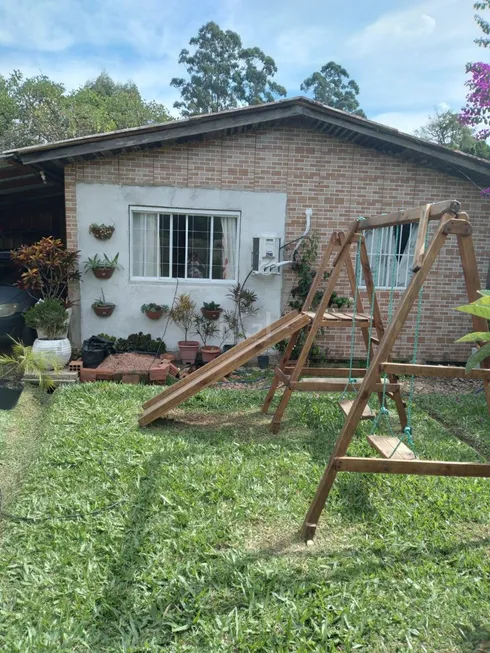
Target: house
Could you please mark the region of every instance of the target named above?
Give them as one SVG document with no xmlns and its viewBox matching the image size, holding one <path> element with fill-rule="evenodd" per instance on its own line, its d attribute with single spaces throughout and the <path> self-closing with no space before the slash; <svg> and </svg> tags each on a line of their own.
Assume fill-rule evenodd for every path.
<svg viewBox="0 0 490 653">
<path fill-rule="evenodd" d="M 118 255 L 123 269 L 104 282 L 87 273 L 80 286 L 80 306 L 74 317 L 74 338 L 78 341 L 100 332 L 123 336 L 142 330 L 163 337 L 171 351 L 182 336 L 174 324 L 148 320 L 140 311 L 141 304 L 151 302 L 171 304 L 177 293 L 189 292 L 198 304 L 210 300 L 229 308 L 228 289 L 246 278 L 252 269 L 254 238 L 270 237 L 272 241 L 254 241 L 271 249 L 300 237 L 306 226 L 305 210 L 312 208 L 311 226 L 325 240 L 334 229 L 345 229 L 353 219 L 446 199 L 459 199 L 472 220 L 481 280 L 486 280 L 490 257 L 489 201 L 480 196 L 480 188 L 490 186 L 490 162 L 426 142 L 383 125 L 330 108 L 309 99 L 300 97 L 164 123 L 30 147 L 4 153 L 0 163 L 0 218 L 7 215 L 3 212 L 2 179 L 15 186 L 8 194 L 11 207 L 18 204 L 28 191 L 46 206 L 64 196 L 67 247 L 80 249 L 82 262 L 95 254 Z M 455 339 L 470 329 L 470 320 L 453 309 L 465 301 L 464 284 L 455 242 L 450 241 L 426 285 L 418 357 L 426 361 L 465 360 L 469 346 L 453 344 Z M 369 248 L 381 248 L 380 293 L 382 307 L 386 312 L 393 265 L 395 270 L 395 302 L 410 279 L 409 259 L 415 233 L 404 232 L 395 252 L 393 232 L 383 232 L 377 245 L 372 238 Z M 246 285 L 257 292 L 260 311 L 248 324 L 250 333 L 278 318 L 287 303 L 293 277 L 287 265 L 272 274 L 251 274 Z M 328 354 L 335 358 L 349 355 L 345 334 L 328 334 Z M 96 317 L 90 305 L 103 291 L 106 299 L 117 305 L 111 318 Z M 101 243 L 88 232 L 91 223 L 113 224 L 116 228 L 112 239 Z M 406 327 L 394 355 L 405 358 L 410 357 L 414 333 Z"/>
</svg>

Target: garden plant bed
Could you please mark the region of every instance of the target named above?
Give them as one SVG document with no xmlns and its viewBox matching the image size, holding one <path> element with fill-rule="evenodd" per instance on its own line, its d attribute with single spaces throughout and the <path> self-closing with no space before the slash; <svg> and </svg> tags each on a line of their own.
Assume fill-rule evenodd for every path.
<svg viewBox="0 0 490 653">
<path fill-rule="evenodd" d="M 179 372 L 177 367 L 167 360 L 166 355 L 157 356 L 149 354 L 127 353 L 109 355 L 97 368 L 81 368 L 80 377 L 81 382 L 104 380 L 127 383 L 165 383 L 168 374 L 175 377 Z"/>
</svg>

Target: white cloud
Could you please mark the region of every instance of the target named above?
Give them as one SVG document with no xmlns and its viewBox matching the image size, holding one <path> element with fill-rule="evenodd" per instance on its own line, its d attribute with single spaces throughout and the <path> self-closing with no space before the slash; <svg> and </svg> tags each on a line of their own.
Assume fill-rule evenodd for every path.
<svg viewBox="0 0 490 653">
<path fill-rule="evenodd" d="M 428 122 L 429 111 L 423 111 L 421 112 L 388 112 L 370 116 L 371 119 L 375 121 L 392 127 L 406 133 L 413 134 L 416 129 Z"/>
</svg>

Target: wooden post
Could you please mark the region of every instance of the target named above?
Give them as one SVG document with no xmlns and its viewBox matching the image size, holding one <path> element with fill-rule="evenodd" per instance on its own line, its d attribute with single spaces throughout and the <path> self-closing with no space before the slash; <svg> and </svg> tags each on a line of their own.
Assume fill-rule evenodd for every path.
<svg viewBox="0 0 490 653">
<path fill-rule="evenodd" d="M 361 418 L 368 401 L 373 386 L 379 373 L 379 366 L 391 352 L 392 348 L 427 277 L 447 237 L 443 230 L 443 222 L 441 221 L 424 259 L 422 266 L 418 272 L 414 274 L 398 307 L 381 341 L 342 429 L 327 467 L 320 482 L 303 524 L 302 533 L 306 540 L 312 539 L 316 530 L 320 516 L 337 473 L 335 462 L 337 458 L 345 456 L 357 426 Z"/>
<path fill-rule="evenodd" d="M 429 224 L 430 204 L 427 204 L 422 210 L 419 222 L 413 260 L 412 271 L 416 272 L 420 269 L 425 251 L 425 242 Z"/>
<path fill-rule="evenodd" d="M 351 228 L 335 260 L 334 266 L 330 274 L 321 302 L 317 308 L 308 334 L 306 340 L 296 364 L 290 376 L 290 381 L 295 382 L 300 378 L 302 370 L 306 362 L 307 357 L 316 337 L 318 331 L 321 326 L 324 313 L 327 308 L 345 260 L 350 254 L 350 246 L 356 231 L 357 222 Z M 272 432 L 277 433 L 280 427 L 280 423 L 293 391 L 289 386 L 284 391 L 280 402 L 274 415 L 270 428 Z"/>
<path fill-rule="evenodd" d="M 459 250 L 461 258 L 468 299 L 472 302 L 479 298 L 480 283 L 476 257 L 474 249 L 472 236 L 458 235 L 457 237 Z M 478 331 L 488 331 L 488 322 L 484 318 L 472 315 L 473 330 Z M 484 389 L 488 410 L 490 415 L 490 384 L 488 379 L 483 380 Z M 490 368 L 490 357 L 488 357 L 479 364 L 484 368 Z"/>
<path fill-rule="evenodd" d="M 333 232 L 329 242 L 325 249 L 320 265 L 304 302 L 302 310 L 307 311 L 311 308 L 314 298 L 320 286 L 327 268 L 330 258 L 335 246 L 337 238 L 336 232 Z M 279 384 L 279 380 L 275 374 L 261 410 L 262 414 L 267 414 L 274 397 Z M 283 372 L 288 362 L 300 333 L 298 330 L 290 339 L 279 365 L 279 367 Z"/>
</svg>

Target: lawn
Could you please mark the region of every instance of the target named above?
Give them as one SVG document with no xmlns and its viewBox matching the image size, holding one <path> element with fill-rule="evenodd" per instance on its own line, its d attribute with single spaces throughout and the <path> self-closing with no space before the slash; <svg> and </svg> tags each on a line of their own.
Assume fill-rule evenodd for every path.
<svg viewBox="0 0 490 653">
<path fill-rule="evenodd" d="M 269 419 L 258 412 L 264 391 L 213 389 L 203 392 L 173 414 L 174 418 L 140 431 L 135 423 L 142 402 L 156 392 L 156 388 L 98 383 L 60 389 L 44 412 L 42 443 L 36 463 L 30 466 L 22 488 L 7 509 L 32 521 L 6 521 L 0 549 L 0 649 L 10 652 L 83 651 L 104 652 L 367 651 L 423 651 L 445 653 L 476 650 L 481 642 L 490 638 L 490 480 L 354 475 L 340 475 L 326 508 L 313 547 L 306 547 L 296 535 L 343 420 L 334 398 L 293 395 L 281 433 L 274 437 L 267 429 Z M 414 416 L 414 431 L 419 456 L 455 460 L 482 460 L 474 450 L 454 437 L 448 420 L 434 419 L 417 406 Z M 363 437 L 370 425 L 361 425 L 351 453 L 366 456 L 370 450 Z M 490 421 L 485 416 L 478 437 L 489 436 Z"/>
</svg>

